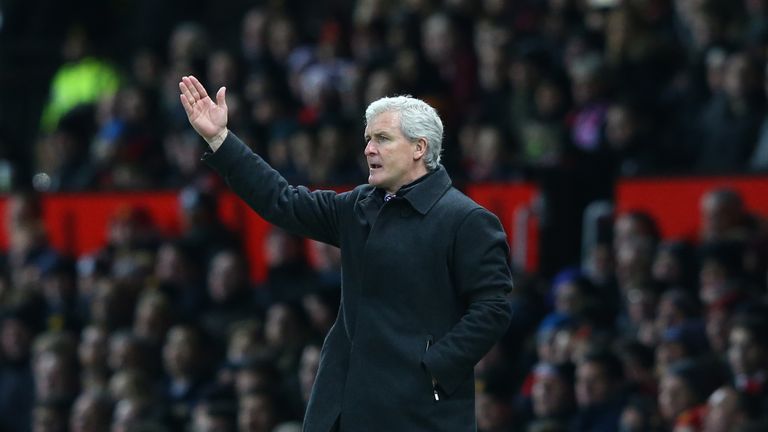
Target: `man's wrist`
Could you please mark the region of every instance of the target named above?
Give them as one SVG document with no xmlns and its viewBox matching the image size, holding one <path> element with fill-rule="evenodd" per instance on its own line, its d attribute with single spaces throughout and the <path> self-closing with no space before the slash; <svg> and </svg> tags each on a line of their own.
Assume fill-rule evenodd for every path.
<svg viewBox="0 0 768 432">
<path fill-rule="evenodd" d="M 226 138 L 228 134 L 228 129 L 224 128 L 221 132 L 210 138 L 204 138 L 213 152 L 217 151 L 222 144 Z"/>
</svg>

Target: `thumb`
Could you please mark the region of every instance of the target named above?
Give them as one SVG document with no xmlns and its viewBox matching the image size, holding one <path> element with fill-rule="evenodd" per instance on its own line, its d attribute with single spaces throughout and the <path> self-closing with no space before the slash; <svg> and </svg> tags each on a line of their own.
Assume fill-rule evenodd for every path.
<svg viewBox="0 0 768 432">
<path fill-rule="evenodd" d="M 218 91 L 216 97 L 216 102 L 218 106 L 226 108 L 226 102 L 225 98 L 226 92 L 226 87 L 221 87 Z"/>
</svg>

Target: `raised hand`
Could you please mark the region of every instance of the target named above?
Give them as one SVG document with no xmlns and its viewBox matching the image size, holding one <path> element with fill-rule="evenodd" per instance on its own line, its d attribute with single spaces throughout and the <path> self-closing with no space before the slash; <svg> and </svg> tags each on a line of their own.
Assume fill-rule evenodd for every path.
<svg viewBox="0 0 768 432">
<path fill-rule="evenodd" d="M 188 117 L 190 123 L 195 130 L 206 140 L 210 140 L 223 133 L 226 129 L 228 115 L 228 111 L 225 99 L 226 88 L 222 87 L 217 91 L 215 103 L 208 95 L 202 84 L 193 76 L 186 76 L 181 79 L 179 86 L 181 92 L 180 99 Z"/>
</svg>

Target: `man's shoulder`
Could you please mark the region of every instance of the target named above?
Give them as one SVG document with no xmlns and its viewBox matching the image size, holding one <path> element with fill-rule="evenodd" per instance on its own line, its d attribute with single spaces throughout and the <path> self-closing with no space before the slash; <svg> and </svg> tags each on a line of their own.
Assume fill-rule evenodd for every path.
<svg viewBox="0 0 768 432">
<path fill-rule="evenodd" d="M 485 210 L 483 207 L 452 185 L 439 201 L 440 205 L 448 207 L 452 211 L 470 212 L 477 209 Z"/>
</svg>

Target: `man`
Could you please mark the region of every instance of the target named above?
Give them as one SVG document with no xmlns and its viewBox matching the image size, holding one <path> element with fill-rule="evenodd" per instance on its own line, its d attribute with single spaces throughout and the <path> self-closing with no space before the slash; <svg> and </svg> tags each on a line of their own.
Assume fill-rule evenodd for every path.
<svg viewBox="0 0 768 432">
<path fill-rule="evenodd" d="M 217 92 L 215 104 L 195 77 L 182 77 L 180 100 L 194 129 L 209 143 L 212 151 L 203 158 L 224 177 L 231 188 L 266 220 L 291 232 L 340 247 L 343 267 L 342 300 L 337 320 L 324 341 L 318 373 L 305 417 L 304 431 L 475 431 L 473 366 L 504 333 L 511 319 L 505 294 L 511 287 L 506 238 L 497 218 L 453 188 L 445 169 L 439 164 L 443 127 L 435 110 L 422 101 L 408 97 L 385 98 L 372 103 L 366 111 L 365 152 L 369 169 L 368 183 L 343 194 L 291 186 L 228 130 L 224 87 Z"/>
</svg>

